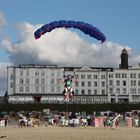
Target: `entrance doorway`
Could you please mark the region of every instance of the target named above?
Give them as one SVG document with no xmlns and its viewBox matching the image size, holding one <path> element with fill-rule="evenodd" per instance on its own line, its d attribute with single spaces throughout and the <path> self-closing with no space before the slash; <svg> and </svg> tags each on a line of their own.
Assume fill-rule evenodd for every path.
<svg viewBox="0 0 140 140">
<path fill-rule="evenodd" d="M 34 103 L 40 103 L 41 101 L 41 97 L 43 96 L 33 96 L 34 100 Z"/>
</svg>

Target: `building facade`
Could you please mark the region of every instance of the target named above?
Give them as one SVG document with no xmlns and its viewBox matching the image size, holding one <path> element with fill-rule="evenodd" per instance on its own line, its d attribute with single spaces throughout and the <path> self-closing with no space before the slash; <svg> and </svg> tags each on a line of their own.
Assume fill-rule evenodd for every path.
<svg viewBox="0 0 140 140">
<path fill-rule="evenodd" d="M 42 65 L 19 65 L 19 67 L 8 67 L 8 81 L 7 85 L 8 91 L 7 90 L 8 96 L 8 101 L 14 103 L 36 102 L 47 103 L 63 103 L 64 101 L 63 92 L 64 88 L 63 77 L 65 75 L 74 75 L 73 86 L 75 93 L 74 98 L 73 96 L 72 102 L 79 103 L 118 103 L 122 102 L 139 103 L 140 101 L 140 67 L 134 68 L 123 69 L 91 67 L 83 66 L 85 67 L 59 67 L 51 65 L 52 66 Z"/>
<path fill-rule="evenodd" d="M 74 89 L 74 96 L 71 100 L 71 102 L 76 103 L 121 103 L 125 102 L 134 103 L 140 103 L 140 66 L 134 67 L 128 67 L 128 54 L 126 49 L 123 49 L 121 55 L 121 63 L 119 68 L 103 67 L 86 67 L 88 66 L 80 67 L 59 67 L 55 65 L 20 65 L 17 67 L 12 66 L 7 68 L 8 77 L 7 81 L 7 89 L 8 101 L 11 103 L 40 103 L 38 102 L 45 103 L 64 103 L 63 91 L 64 89 L 64 75 L 74 75 L 72 88 Z"/>
</svg>

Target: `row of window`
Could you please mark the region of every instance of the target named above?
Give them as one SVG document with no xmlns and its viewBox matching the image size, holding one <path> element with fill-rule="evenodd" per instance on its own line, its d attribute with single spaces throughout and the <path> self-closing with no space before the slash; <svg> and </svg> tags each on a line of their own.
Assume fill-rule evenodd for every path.
<svg viewBox="0 0 140 140">
<path fill-rule="evenodd" d="M 91 81 L 86 82 L 82 81 L 83 82 L 75 82 L 75 86 L 78 87 L 79 86 L 84 87 L 88 86 L 86 87 L 91 87 L 92 86 L 97 87 L 98 86 L 98 82 L 93 82 L 93 86 Z M 102 88 L 103 87 L 105 87 L 105 82 L 103 80 L 101 83 Z"/>
<path fill-rule="evenodd" d="M 21 87 L 23 86 L 19 87 L 19 92 L 30 92 L 30 87 Z M 45 93 L 45 87 L 35 87 L 35 92 L 38 93 L 38 92 Z M 51 86 L 50 92 L 52 93 L 56 92 L 60 92 L 60 87 L 56 87 L 56 90 L 54 86 Z M 78 94 L 85 95 L 86 93 L 84 89 L 80 90 L 75 90 L 75 94 Z M 88 95 L 91 95 L 92 94 L 91 89 L 88 89 L 87 92 Z M 96 89 L 94 89 L 94 95 L 97 95 L 98 94 L 98 90 Z M 102 95 L 105 95 L 105 90 L 100 91 L 102 92 Z"/>
<path fill-rule="evenodd" d="M 122 89 L 122 93 L 120 88 L 116 88 L 116 92 L 114 93 L 113 88 L 109 88 L 109 93 L 112 94 L 116 94 L 116 93 L 119 94 L 127 94 L 127 89 L 125 88 Z M 91 89 L 88 89 L 87 92 L 88 95 L 92 95 L 91 94 L 95 95 L 99 94 L 97 89 L 94 89 L 92 92 Z M 137 92 L 136 88 L 130 88 L 130 93 L 133 94 L 140 94 L 140 87 Z M 86 94 L 86 90 L 83 89 L 81 90 L 76 89 L 75 92 L 75 94 L 79 94 L 84 95 Z M 106 91 L 105 90 L 101 90 L 101 94 L 104 95 L 106 95 Z"/>
<path fill-rule="evenodd" d="M 81 90 L 76 89 L 75 92 L 76 95 L 81 94 L 82 95 L 86 95 L 86 90 L 83 89 Z M 94 89 L 93 94 L 90 88 L 89 90 L 88 88 L 87 93 L 89 95 L 93 95 L 91 94 L 96 95 L 98 94 L 98 90 L 96 89 Z M 105 95 L 105 90 L 102 90 L 101 93 L 103 95 Z"/>
<path fill-rule="evenodd" d="M 120 85 L 124 86 L 127 86 L 127 81 L 125 80 L 119 81 L 121 80 L 116 80 L 116 84 L 115 85 L 118 86 L 122 86 Z M 140 86 L 140 81 L 132 80 L 130 80 L 130 86 L 138 86 L 136 85 Z M 109 85 L 112 86 L 114 85 L 113 82 L 113 80 L 109 80 Z"/>
<path fill-rule="evenodd" d="M 122 93 L 121 90 L 120 88 L 116 88 L 116 93 L 118 94 L 123 93 L 121 94 L 127 94 L 127 89 L 126 88 L 122 88 Z M 138 92 L 136 88 L 130 88 L 130 94 L 140 94 L 140 88 L 138 88 Z M 109 91 L 111 94 L 114 94 L 113 88 L 110 88 Z"/>
<path fill-rule="evenodd" d="M 36 84 L 43 84 L 44 86 L 45 82 L 47 82 L 44 78 L 42 79 L 36 78 L 34 82 Z M 22 84 L 30 84 L 30 79 L 28 78 L 25 79 L 21 78 L 20 79 L 19 83 Z M 56 79 L 56 84 L 60 84 L 61 82 L 61 80 L 60 79 Z M 51 79 L 50 84 L 55 84 L 55 79 Z"/>
<path fill-rule="evenodd" d="M 97 74 L 93 75 L 93 78 L 91 74 L 86 74 L 88 75 L 82 74 L 80 75 L 75 75 L 76 78 L 87 79 L 85 78 L 89 79 L 93 79 L 91 78 L 96 79 L 98 78 L 98 75 Z M 35 71 L 34 75 L 37 76 L 45 76 L 47 74 L 46 71 Z M 117 78 L 127 78 L 127 73 L 115 73 L 115 76 Z M 137 73 L 130 73 L 130 78 L 138 78 L 136 77 L 140 78 L 140 73 L 136 74 Z M 20 74 L 20 76 L 23 76 L 25 74 L 27 76 L 28 76 L 30 75 L 30 71 L 22 71 L 21 69 Z M 104 74 L 100 75 L 101 80 L 102 79 L 105 79 L 107 77 L 105 76 L 107 75 Z M 51 76 L 54 76 L 55 74 L 55 72 L 53 71 L 51 71 Z M 109 78 L 113 78 L 114 76 L 113 74 L 109 74 Z M 57 71 L 57 76 L 60 76 L 60 71 Z"/>
<path fill-rule="evenodd" d="M 100 75 L 100 78 L 99 75 L 95 74 L 96 75 L 87 74 L 89 75 L 82 74 L 80 75 L 76 75 L 74 76 L 78 79 L 98 79 L 98 78 L 102 79 L 106 79 L 106 75 L 104 74 Z M 127 78 L 127 76 L 128 78 L 127 73 L 117 73 L 113 74 L 114 73 L 108 75 L 109 78 Z M 140 73 L 136 74 L 137 73 L 130 73 L 129 77 L 132 78 L 140 78 Z"/>
<path fill-rule="evenodd" d="M 91 81 L 84 82 L 86 81 L 82 81 L 80 82 L 75 82 L 75 86 L 78 87 L 76 86 L 86 87 L 84 86 L 90 87 L 92 86 L 96 87 L 98 86 L 98 82 L 97 81 L 93 82 L 93 86 L 92 83 Z M 120 85 L 125 86 L 127 86 L 127 81 L 125 80 L 119 81 L 121 80 L 117 80 L 115 81 L 117 82 L 113 83 L 113 80 L 109 80 L 109 86 L 113 86 L 114 84 L 117 86 L 122 86 Z M 20 79 L 19 83 L 21 84 L 25 84 L 29 85 L 30 83 L 30 79 L 27 78 L 27 79 L 20 78 Z M 36 78 L 34 82 L 36 84 L 40 84 L 45 85 L 45 79 L 42 79 Z M 140 81 L 132 80 L 130 82 L 130 86 L 136 86 L 136 85 L 140 86 Z M 59 85 L 61 84 L 61 80 L 60 79 L 56 79 L 56 84 L 60 84 Z M 52 84 L 50 85 L 55 84 L 55 79 L 51 79 L 50 84 Z M 102 87 L 105 87 L 105 83 L 106 85 L 105 81 L 102 81 L 101 84 Z"/>
<path fill-rule="evenodd" d="M 39 92 L 43 93 L 47 92 L 47 89 L 45 87 L 41 87 L 37 86 L 34 88 L 36 94 L 37 93 L 41 93 Z M 20 86 L 19 88 L 19 92 L 32 92 L 30 88 L 31 87 L 26 87 Z M 54 86 L 51 86 L 50 92 L 52 93 L 53 91 L 53 93 L 56 92 L 60 92 L 60 88 L 61 89 L 59 86 L 55 88 Z"/>
<path fill-rule="evenodd" d="M 98 75 L 97 74 L 91 75 L 92 74 L 84 75 L 86 74 L 82 74 L 80 75 L 75 75 L 75 78 L 78 79 L 98 79 Z M 106 77 L 105 73 L 104 75 L 100 75 L 101 80 L 102 79 L 105 79 Z"/>
<path fill-rule="evenodd" d="M 44 76 L 49 73 L 45 71 L 35 71 L 34 74 L 34 76 Z M 29 76 L 31 72 L 32 73 L 34 72 L 20 70 L 20 76 L 25 76 L 23 75 Z M 55 76 L 55 72 L 53 71 L 51 71 L 50 75 L 53 76 Z M 57 76 L 60 76 L 61 75 L 59 70 L 58 72 L 57 70 Z"/>
<path fill-rule="evenodd" d="M 80 94 L 83 95 L 88 95 L 86 94 L 91 95 L 95 95 L 99 94 L 97 89 L 92 90 L 90 89 L 87 90 L 83 89 L 80 90 L 76 89 L 75 92 L 76 95 Z M 116 92 L 113 91 L 113 88 L 109 88 L 109 93 L 112 94 L 121 94 L 119 93 L 123 94 L 127 94 L 127 90 L 126 88 L 122 88 L 122 92 L 120 88 L 116 88 Z M 35 93 L 40 93 L 38 92 L 44 93 L 46 92 L 45 87 L 35 87 Z M 53 93 L 58 92 L 62 92 L 60 91 L 61 89 L 59 86 L 55 88 L 54 86 L 51 86 L 50 92 Z M 30 87 L 19 87 L 19 92 L 30 92 Z M 137 92 L 136 88 L 130 88 L 130 93 L 133 94 L 138 94 L 136 93 L 140 94 L 140 87 Z M 102 91 L 101 89 L 101 94 L 104 95 L 106 95 L 106 91 L 103 89 Z"/>
<path fill-rule="evenodd" d="M 81 87 L 83 87 L 88 86 L 86 87 L 91 87 L 92 85 L 90 84 L 92 84 L 89 80 L 87 83 L 83 81 L 82 81 L 80 85 L 79 82 L 76 82 L 75 85 L 76 87 L 81 85 Z M 116 81 L 116 86 L 122 86 L 120 85 L 124 86 L 128 85 L 125 83 L 127 83 L 126 80 L 121 81 L 119 80 Z M 131 80 L 130 83 L 131 86 L 136 86 L 137 84 L 136 80 Z M 115 85 L 113 83 L 113 80 L 109 80 L 109 85 L 111 86 Z M 98 86 L 98 82 L 93 82 L 93 86 L 96 87 Z M 105 87 L 105 81 L 102 81 L 101 84 L 102 87 Z M 138 81 L 138 86 L 140 86 L 140 81 Z M 122 82 L 122 83 L 121 84 L 121 82 Z"/>
</svg>

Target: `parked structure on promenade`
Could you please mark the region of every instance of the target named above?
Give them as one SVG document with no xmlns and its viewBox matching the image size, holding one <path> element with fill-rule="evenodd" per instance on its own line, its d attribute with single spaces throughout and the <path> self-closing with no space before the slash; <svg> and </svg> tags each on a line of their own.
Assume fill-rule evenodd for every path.
<svg viewBox="0 0 140 140">
<path fill-rule="evenodd" d="M 74 78 L 77 79 L 75 83 L 74 81 L 72 87 L 74 90 L 74 98 L 70 101 L 77 103 L 104 103 L 121 102 L 140 103 L 140 66 L 134 67 L 128 67 L 128 54 L 126 49 L 123 49 L 121 55 L 121 63 L 119 68 L 107 67 L 86 67 L 88 66 L 80 67 L 61 67 L 53 65 L 20 65 L 17 67 L 12 66 L 8 68 L 8 83 L 7 87 L 8 101 L 13 103 L 18 102 L 31 102 L 54 103 L 63 103 L 64 99 L 63 95 L 64 85 L 61 81 L 64 75 L 74 75 Z"/>
</svg>

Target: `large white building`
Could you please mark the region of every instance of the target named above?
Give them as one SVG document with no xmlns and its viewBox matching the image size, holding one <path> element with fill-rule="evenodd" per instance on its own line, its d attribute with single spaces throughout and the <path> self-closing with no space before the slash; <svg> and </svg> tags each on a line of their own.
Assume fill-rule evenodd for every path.
<svg viewBox="0 0 140 140">
<path fill-rule="evenodd" d="M 63 92 L 64 88 L 63 77 L 65 75 L 74 75 L 74 79 L 78 79 L 73 83 L 73 88 L 75 92 L 74 99 L 73 97 L 72 102 L 79 103 L 102 103 L 121 102 L 140 103 L 140 67 L 128 67 L 127 59 L 129 58 L 124 54 L 128 54 L 124 48 L 121 55 L 121 63 L 120 68 L 114 68 L 86 67 L 88 66 L 80 67 L 58 67 L 54 65 L 20 65 L 17 67 L 12 66 L 7 68 L 8 76 L 7 91 L 8 97 L 8 101 L 14 103 L 34 102 L 51 103 L 64 103 Z"/>
</svg>

